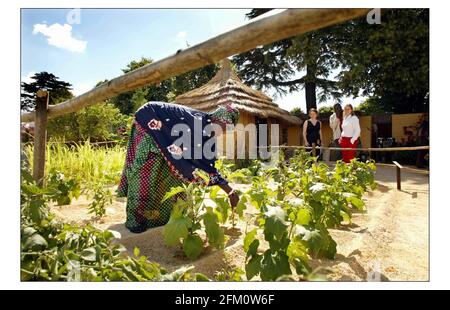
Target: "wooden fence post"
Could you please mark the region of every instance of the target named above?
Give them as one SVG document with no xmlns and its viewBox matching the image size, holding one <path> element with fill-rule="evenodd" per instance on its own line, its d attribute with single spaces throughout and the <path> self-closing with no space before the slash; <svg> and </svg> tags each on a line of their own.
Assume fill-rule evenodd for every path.
<svg viewBox="0 0 450 310">
<path fill-rule="evenodd" d="M 312 156 L 315 157 L 316 157 L 316 145 L 314 142 L 312 145 Z"/>
<path fill-rule="evenodd" d="M 38 90 L 36 96 L 35 128 L 34 146 L 33 161 L 33 177 L 37 184 L 41 187 L 43 186 L 43 181 L 45 169 L 46 137 L 47 139 L 47 113 L 49 98 L 49 93 L 44 90 Z"/>
<path fill-rule="evenodd" d="M 403 169 L 403 165 L 402 167 L 398 162 L 394 161 L 393 162 L 396 167 L 396 174 L 397 186 L 397 190 L 401 190 L 401 169 Z"/>
</svg>

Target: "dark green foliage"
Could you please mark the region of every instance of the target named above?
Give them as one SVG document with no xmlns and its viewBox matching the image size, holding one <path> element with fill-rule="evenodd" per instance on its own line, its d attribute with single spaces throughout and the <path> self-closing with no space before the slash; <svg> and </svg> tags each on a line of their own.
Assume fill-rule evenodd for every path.
<svg viewBox="0 0 450 310">
<path fill-rule="evenodd" d="M 34 110 L 35 106 L 35 98 L 37 90 L 47 90 L 51 94 L 49 98 L 49 104 L 55 104 L 72 98 L 73 94 L 70 92 L 71 88 L 71 84 L 67 82 L 59 80 L 59 78 L 53 74 L 43 71 L 45 72 L 36 73 L 32 78 L 34 81 L 30 83 L 21 82 L 21 110 L 30 111 Z"/>
</svg>

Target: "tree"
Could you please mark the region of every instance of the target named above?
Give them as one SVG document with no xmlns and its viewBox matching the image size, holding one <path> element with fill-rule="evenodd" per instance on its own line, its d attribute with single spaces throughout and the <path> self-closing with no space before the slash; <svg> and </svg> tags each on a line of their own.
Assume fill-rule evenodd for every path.
<svg viewBox="0 0 450 310">
<path fill-rule="evenodd" d="M 372 98 L 368 98 L 362 103 L 355 107 L 355 111 L 357 111 L 364 115 L 382 114 L 386 112 L 382 105 L 380 105 L 378 101 L 376 99 Z"/>
<path fill-rule="evenodd" d="M 219 67 L 214 64 L 212 64 L 177 76 L 172 79 L 171 86 L 171 91 L 175 97 L 189 91 L 199 87 L 207 83 L 217 72 Z"/>
<path fill-rule="evenodd" d="M 333 106 L 322 106 L 324 107 L 320 107 L 318 110 L 319 115 L 330 115 L 335 112 L 334 111 Z"/>
<path fill-rule="evenodd" d="M 316 108 L 317 103 L 332 98 L 339 100 L 342 95 L 371 97 L 385 111 L 399 113 L 428 111 L 429 91 L 429 9 L 390 9 L 382 11 L 381 24 L 368 24 L 364 17 L 290 38 L 235 56 L 234 61 L 238 66 L 239 74 L 245 82 L 259 89 L 266 88 L 273 88 L 279 93 L 283 94 L 305 88 L 307 109 Z M 253 9 L 246 18 L 253 18 L 267 12 L 269 9 Z M 295 72 L 306 72 L 303 76 L 297 77 Z"/>
<path fill-rule="evenodd" d="M 296 116 L 300 118 L 302 118 L 305 114 L 301 109 L 300 107 L 297 107 L 293 108 L 290 112 L 291 115 Z"/>
<path fill-rule="evenodd" d="M 429 9 L 393 9 L 382 11 L 381 24 L 368 24 L 364 18 L 358 19 L 345 24 L 341 28 L 346 39 L 337 43 L 339 61 L 344 68 L 338 76 L 340 83 L 339 87 L 348 95 L 356 96 L 360 95 L 372 97 L 374 101 L 369 103 L 381 106 L 382 110 L 395 113 L 416 112 L 428 111 L 429 79 Z"/>
<path fill-rule="evenodd" d="M 167 97 L 171 89 L 171 80 L 165 80 L 158 84 L 145 86 L 136 90 L 131 91 L 123 93 L 111 99 L 111 103 L 113 103 L 121 112 L 123 114 L 132 115 L 143 103 L 150 101 L 167 101 Z M 127 73 L 144 66 L 153 62 L 151 58 L 142 57 L 139 61 L 132 60 L 122 71 L 123 73 Z"/>
<path fill-rule="evenodd" d="M 114 104 L 123 114 L 131 115 L 142 105 L 149 101 L 174 101 L 176 96 L 201 86 L 209 81 L 214 75 L 218 69 L 216 65 L 210 65 L 197 69 L 163 81 L 156 85 L 150 85 L 131 91 L 120 94 L 109 101 Z M 126 68 L 122 69 L 123 73 L 127 73 L 131 71 L 153 62 L 152 59 L 143 57 L 137 61 L 134 60 L 129 63 Z M 103 83 L 107 81 L 103 81 L 98 83 Z"/>
<path fill-rule="evenodd" d="M 73 94 L 71 93 L 72 85 L 67 82 L 59 80 L 59 78 L 53 74 L 43 71 L 45 72 L 36 73 L 31 77 L 34 81 L 30 83 L 22 82 L 21 85 L 21 110 L 27 111 L 31 111 L 35 109 L 35 101 L 36 93 L 39 89 L 43 89 L 49 91 L 49 104 L 56 104 L 67 100 L 72 98 Z"/>
<path fill-rule="evenodd" d="M 110 103 L 103 102 L 85 108 L 73 113 L 67 114 L 54 118 L 48 120 L 48 133 L 49 137 L 54 137 L 62 140 L 80 142 L 88 140 L 92 142 L 101 141 L 107 141 L 115 137 L 119 128 L 126 125 L 128 117 L 120 113 L 119 109 Z"/>
<path fill-rule="evenodd" d="M 331 43 L 336 41 L 333 37 L 340 34 L 339 26 L 334 26 L 276 42 L 262 47 L 258 47 L 248 52 L 238 55 L 233 58 L 238 67 L 240 75 L 244 82 L 259 89 L 266 88 L 273 88 L 281 95 L 304 88 L 307 110 L 311 108 L 317 108 L 317 101 L 321 102 L 331 98 L 340 98 L 341 94 L 338 89 L 336 81 L 330 78 L 332 71 L 338 68 L 339 64 L 336 59 L 335 52 Z M 270 9 L 254 9 L 245 16 L 251 19 L 267 12 Z M 297 77 L 296 72 L 304 72 L 303 76 Z"/>
</svg>

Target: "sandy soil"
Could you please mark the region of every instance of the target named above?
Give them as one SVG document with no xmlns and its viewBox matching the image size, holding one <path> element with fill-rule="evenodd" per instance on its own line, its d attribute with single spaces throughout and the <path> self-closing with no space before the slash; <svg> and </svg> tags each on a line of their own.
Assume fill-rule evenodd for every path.
<svg viewBox="0 0 450 310">
<path fill-rule="evenodd" d="M 338 253 L 335 260 L 313 260 L 312 267 L 327 267 L 327 279 L 334 281 L 428 281 L 429 255 L 428 198 L 429 188 L 428 175 L 402 172 L 402 191 L 396 189 L 395 169 L 387 167 L 378 167 L 376 178 L 379 186 L 376 190 L 365 195 L 367 212 L 353 214 L 353 224 L 330 231 L 338 245 Z M 103 229 L 107 228 L 120 232 L 122 236 L 120 242 L 131 252 L 135 246 L 140 248 L 142 255 L 146 255 L 151 261 L 157 262 L 169 270 L 173 270 L 185 265 L 194 265 L 196 271 L 211 277 L 217 271 L 231 267 L 244 267 L 245 256 L 242 246 L 242 239 L 255 211 L 250 209 L 246 211 L 247 222 L 239 222 L 235 228 L 225 227 L 228 239 L 224 250 L 207 249 L 197 260 L 191 261 L 184 257 L 181 248 L 174 248 L 166 246 L 163 239 L 162 227 L 149 230 L 141 234 L 132 234 L 124 227 L 126 199 L 118 199 L 109 207 L 103 220 L 95 222 L 87 212 L 88 200 L 84 196 L 70 205 L 51 208 L 58 219 L 65 222 L 78 223 L 92 223 L 96 226 Z M 247 185 L 235 185 L 244 189 Z"/>
</svg>

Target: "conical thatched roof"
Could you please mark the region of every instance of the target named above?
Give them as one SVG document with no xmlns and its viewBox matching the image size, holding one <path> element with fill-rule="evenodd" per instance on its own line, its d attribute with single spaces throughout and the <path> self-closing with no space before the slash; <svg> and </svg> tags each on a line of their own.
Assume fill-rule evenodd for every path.
<svg viewBox="0 0 450 310">
<path fill-rule="evenodd" d="M 203 111 L 210 111 L 227 101 L 231 100 L 238 109 L 258 116 L 262 118 L 273 117 L 289 123 L 291 125 L 301 125 L 301 120 L 288 112 L 278 107 L 272 100 L 272 99 L 261 92 L 253 89 L 242 82 L 231 67 L 231 65 L 228 59 L 223 59 L 221 68 L 213 78 L 206 84 L 198 88 L 181 95 L 176 98 L 176 103 L 188 106 Z"/>
</svg>

